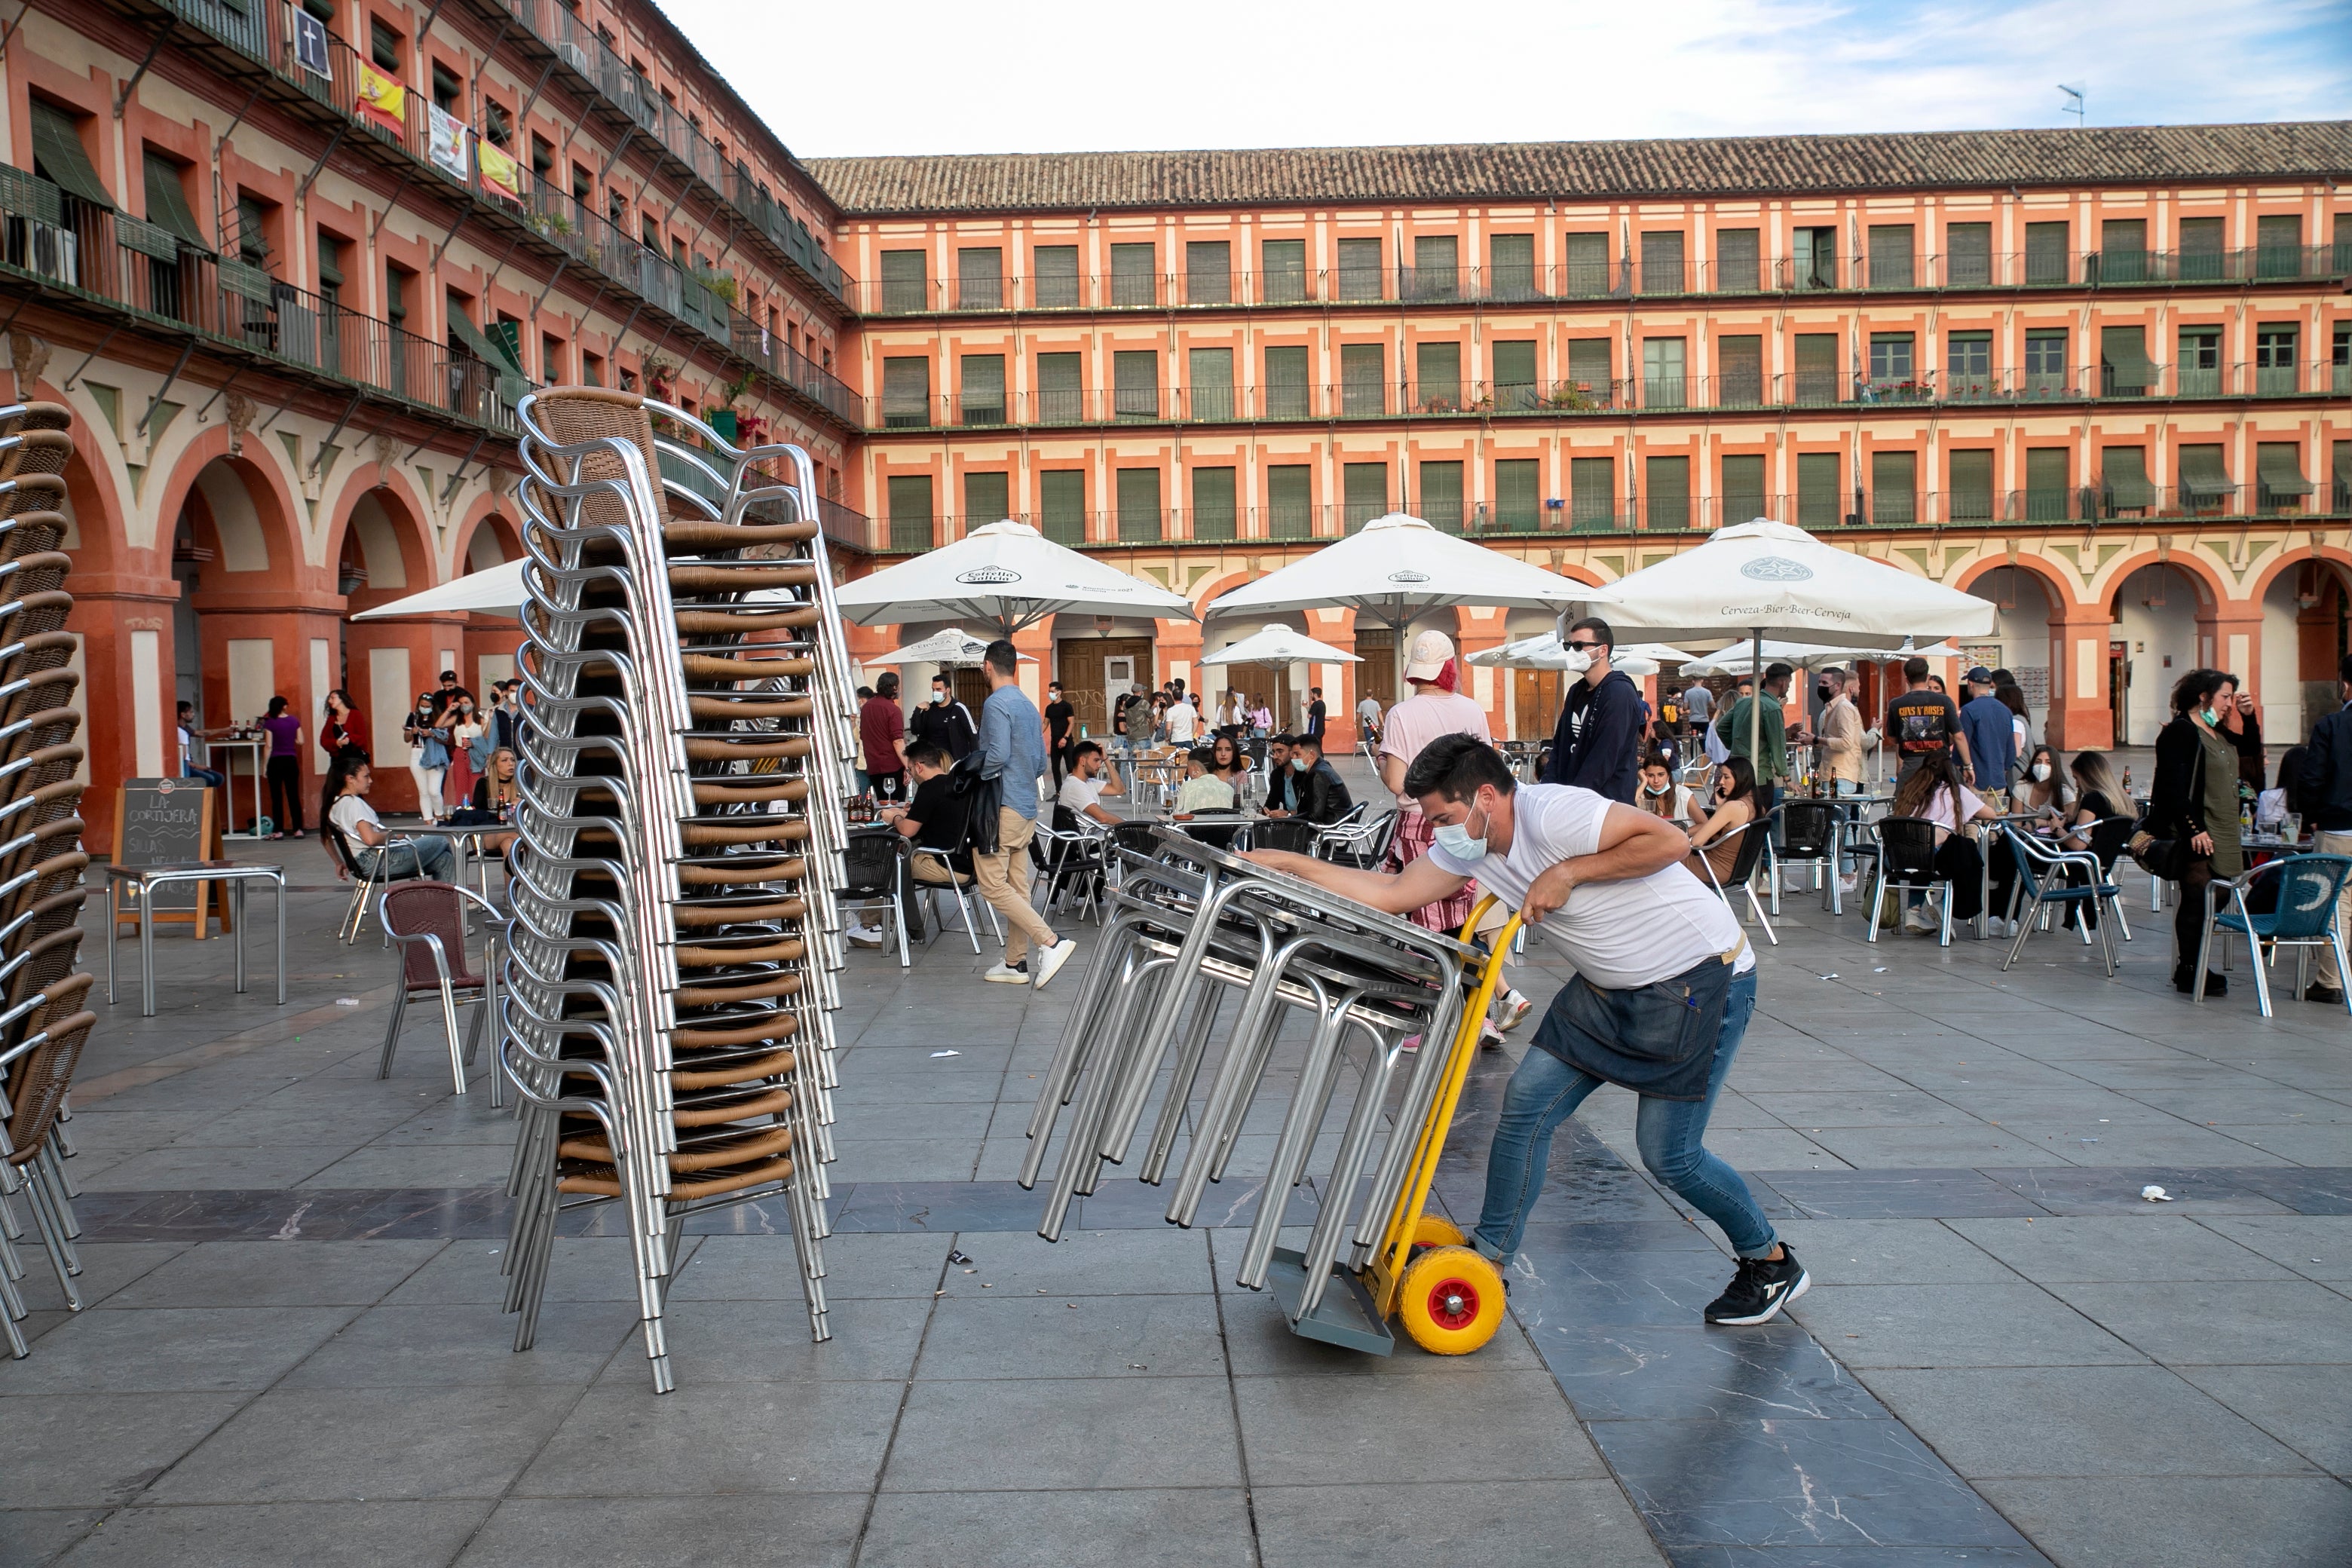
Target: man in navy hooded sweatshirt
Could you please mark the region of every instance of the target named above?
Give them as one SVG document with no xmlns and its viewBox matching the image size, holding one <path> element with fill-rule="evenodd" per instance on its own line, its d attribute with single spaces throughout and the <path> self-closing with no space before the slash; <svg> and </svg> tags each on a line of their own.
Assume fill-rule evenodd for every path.
<svg viewBox="0 0 2352 1568">
<path fill-rule="evenodd" d="M 1631 678 L 1612 668 L 1613 633 L 1605 621 L 1590 617 L 1574 623 L 1564 638 L 1570 672 L 1580 672 L 1580 679 L 1567 689 L 1543 783 L 1580 786 L 1626 805 L 1634 805 L 1643 739 L 1643 698 Z"/>
</svg>

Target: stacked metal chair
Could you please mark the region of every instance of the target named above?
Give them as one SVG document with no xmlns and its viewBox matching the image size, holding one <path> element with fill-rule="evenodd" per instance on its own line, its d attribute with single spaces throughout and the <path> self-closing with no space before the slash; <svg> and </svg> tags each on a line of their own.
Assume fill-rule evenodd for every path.
<svg viewBox="0 0 2352 1568">
<path fill-rule="evenodd" d="M 806 454 L 793 446 L 738 449 L 683 411 L 614 390 L 564 387 L 521 403 L 527 638 L 517 663 L 530 698 L 522 736 L 499 1050 L 524 1100 L 511 1180 L 518 1209 L 505 1261 L 520 1351 L 531 1345 L 556 1230 L 566 1210 L 605 1204 L 624 1215 L 656 1391 L 674 1387 L 663 1329 L 664 1300 L 687 1217 L 720 1206 L 778 1197 L 789 1214 L 813 1338 L 828 1338 L 822 1279 L 834 1066 L 831 1024 L 843 962 L 840 885 L 855 742 L 854 689 Z"/>
<path fill-rule="evenodd" d="M 68 666 L 75 641 L 63 628 L 73 602 L 62 587 L 70 561 L 58 548 L 66 530 L 63 474 L 71 452 L 70 413 L 59 405 L 36 403 L 0 410 L 0 1331 L 14 1356 L 28 1353 L 18 1322 L 25 1317 L 22 1200 L 69 1308 L 80 1309 L 74 1185 L 64 1163 L 73 1154 L 67 1098 L 72 1073 L 95 1017 L 80 1006 L 92 979 L 78 970 L 88 856 L 81 849 L 79 716 L 70 704 L 79 679 Z"/>
</svg>

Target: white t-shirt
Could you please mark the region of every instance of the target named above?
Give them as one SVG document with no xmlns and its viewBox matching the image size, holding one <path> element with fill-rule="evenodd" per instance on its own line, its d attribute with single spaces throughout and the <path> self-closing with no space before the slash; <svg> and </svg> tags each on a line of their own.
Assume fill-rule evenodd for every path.
<svg viewBox="0 0 2352 1568">
<path fill-rule="evenodd" d="M 328 811 L 329 820 L 341 831 L 350 847 L 355 851 L 368 847 L 356 827 L 363 821 L 382 830 L 381 817 L 362 796 L 347 795 L 339 798 Z"/>
<path fill-rule="evenodd" d="M 1056 796 L 1057 803 L 1080 816 L 1085 816 L 1088 809 L 1097 805 L 1107 781 L 1101 779 L 1088 780 L 1074 771 L 1066 775 Z"/>
<path fill-rule="evenodd" d="M 1567 952 L 1578 972 L 1605 989 L 1629 989 L 1661 982 L 1744 943 L 1738 923 L 1721 900 L 1678 862 L 1638 879 L 1579 884 L 1563 905 L 1542 921 L 1545 935 Z M 1513 839 L 1508 854 L 1489 853 L 1474 863 L 1458 862 L 1434 846 L 1426 858 L 1451 875 L 1472 876 L 1507 908 L 1518 909 L 1536 877 L 1560 861 L 1598 852 L 1609 799 L 1580 786 L 1533 784 L 1515 790 Z M 1743 951 L 1735 973 L 1745 973 L 1755 965 L 1752 951 Z"/>
<path fill-rule="evenodd" d="M 1187 700 L 1171 705 L 1166 711 L 1168 737 L 1171 743 L 1190 745 L 1196 737 L 1198 720 L 1197 711 Z"/>
</svg>

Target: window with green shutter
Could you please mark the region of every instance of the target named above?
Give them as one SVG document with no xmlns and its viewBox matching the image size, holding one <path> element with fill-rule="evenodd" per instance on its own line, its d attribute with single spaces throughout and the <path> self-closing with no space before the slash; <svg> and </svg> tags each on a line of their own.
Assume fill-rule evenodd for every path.
<svg viewBox="0 0 2352 1568">
<path fill-rule="evenodd" d="M 1748 521 L 1772 512 L 1766 491 L 1766 458 L 1761 455 L 1725 455 L 1721 459 L 1721 522 L 1726 525 Z"/>
<path fill-rule="evenodd" d="M 2352 394 L 2352 323 L 2339 323 L 2333 328 L 2330 355 L 2330 390 L 2338 395 Z"/>
<path fill-rule="evenodd" d="M 920 426 L 929 423 L 929 361 L 924 357 L 893 356 L 883 360 L 883 422 L 886 427 Z"/>
<path fill-rule="evenodd" d="M 1916 336 L 1909 332 L 1872 332 L 1869 341 L 1869 374 L 1872 395 L 1882 398 L 1907 396 L 1916 391 Z"/>
<path fill-rule="evenodd" d="M 1073 546 L 1087 543 L 1086 477 L 1082 469 L 1045 470 L 1039 474 L 1042 531 L 1048 540 Z"/>
<path fill-rule="evenodd" d="M 2147 470 L 2146 447 L 2138 446 L 2105 447 L 2100 454 L 2101 469 L 2099 484 L 2105 510 L 2111 515 L 2120 511 L 2145 509 L 2155 506 L 2155 491 Z"/>
<path fill-rule="evenodd" d="M 890 476 L 886 482 L 891 549 L 902 552 L 928 551 L 935 546 L 933 482 L 930 475 Z"/>
<path fill-rule="evenodd" d="M 1229 348 L 1200 348 L 1188 350 L 1188 375 L 1189 417 L 1193 420 L 1230 420 L 1234 413 L 1234 351 Z"/>
<path fill-rule="evenodd" d="M 197 249 L 209 252 L 211 247 L 187 200 L 181 166 L 166 156 L 150 149 L 144 153 L 143 166 L 147 222 L 163 227 Z"/>
<path fill-rule="evenodd" d="M 1036 246 L 1032 252 L 1031 295 L 1035 309 L 1075 308 L 1082 303 L 1078 254 L 1076 246 Z"/>
<path fill-rule="evenodd" d="M 1609 258 L 1609 235 L 1605 232 L 1592 233 L 1570 233 L 1564 236 L 1564 292 L 1570 297 L 1600 297 L 1612 292 Z"/>
<path fill-rule="evenodd" d="M 30 99 L 29 109 L 34 171 L 65 193 L 103 210 L 112 210 L 115 205 L 89 158 L 78 129 L 81 117 L 45 100 Z"/>
<path fill-rule="evenodd" d="M 1689 458 L 1685 456 L 1651 455 L 1644 462 L 1644 521 L 1650 530 L 1679 530 L 1690 527 Z"/>
<path fill-rule="evenodd" d="M 1342 492 L 1345 529 L 1353 533 L 1366 522 L 1391 510 L 1388 469 L 1385 462 L 1347 463 L 1342 465 Z"/>
<path fill-rule="evenodd" d="M 1461 359 L 1462 346 L 1456 342 L 1422 342 L 1415 345 L 1415 382 L 1412 405 L 1421 412 L 1451 412 L 1462 406 Z"/>
<path fill-rule="evenodd" d="M 1507 411 L 1532 406 L 1537 399 L 1538 342 L 1534 340 L 1503 340 L 1489 342 L 1491 392 L 1495 408 Z"/>
<path fill-rule="evenodd" d="M 2298 442 L 2257 444 L 2256 477 L 2258 487 L 2258 501 L 2263 512 L 2273 512 L 2289 506 L 2301 507 L 2304 498 L 2312 494 L 2315 488 L 2305 477 L 2301 468 L 2301 447 Z"/>
<path fill-rule="evenodd" d="M 1261 242 L 1259 278 L 1257 281 L 1257 299 L 1263 303 L 1280 303 L 1299 301 L 1307 299 L 1305 241 L 1297 239 L 1267 239 Z"/>
<path fill-rule="evenodd" d="M 892 313 L 918 312 L 929 309 L 925 252 L 920 249 L 885 250 L 880 254 L 883 311 Z"/>
<path fill-rule="evenodd" d="M 2157 374 L 2146 353 L 2144 327 L 2138 324 L 2103 326 L 2101 330 L 2101 389 L 2103 396 L 2145 396 L 2157 383 Z"/>
<path fill-rule="evenodd" d="M 1589 406 L 1609 407 L 1617 402 L 1613 373 L 1613 339 L 1608 338 L 1571 339 L 1568 343 L 1568 378 L 1570 390 Z M 1538 394 L 1550 389 L 1538 387 Z"/>
<path fill-rule="evenodd" d="M 1459 276 L 1459 243 L 1456 236 L 1417 236 L 1413 242 L 1413 268 L 1409 297 L 1419 300 L 1440 300 L 1456 299 L 1461 292 Z"/>
<path fill-rule="evenodd" d="M 2218 217 L 2191 217 L 2179 220 L 2176 274 L 2183 281 L 2205 281 L 2221 279 L 2224 272 L 2224 219 Z"/>
<path fill-rule="evenodd" d="M 1156 542 L 1163 537 L 1161 509 L 1161 472 L 1158 468 L 1116 469 L 1118 538 L 1124 542 Z"/>
<path fill-rule="evenodd" d="M 1001 247 L 961 247 L 958 252 L 958 309 L 969 310 L 995 310 L 1003 307 L 1003 271 Z"/>
<path fill-rule="evenodd" d="M 1159 303 L 1156 250 L 1151 242 L 1128 242 L 1110 246 L 1111 269 L 1110 304 L 1116 307 L 1148 307 Z"/>
<path fill-rule="evenodd" d="M 1961 449 L 1949 451 L 1948 458 L 1949 478 L 1946 521 L 1986 521 L 1996 517 L 1993 502 L 1994 453 L 1989 449 Z"/>
<path fill-rule="evenodd" d="M 2218 396 L 2221 386 L 2220 329 L 2212 327 L 2183 327 L 2178 334 L 2175 373 L 2177 395 L 2183 396 Z"/>
<path fill-rule="evenodd" d="M 1842 485 L 1840 455 L 1833 452 L 1800 454 L 1797 460 L 1798 497 L 1798 525 L 1815 530 L 1837 526 L 1845 513 L 1845 498 Z"/>
<path fill-rule="evenodd" d="M 1190 537 L 1196 541 L 1228 542 L 1238 538 L 1238 521 L 1236 469 L 1231 467 L 1194 468 L 1190 474 L 1192 506 Z"/>
<path fill-rule="evenodd" d="M 2063 285 L 2070 281 L 2068 251 L 2070 225 L 2064 220 L 2028 223 L 2025 226 L 2024 283 L 2029 286 Z"/>
<path fill-rule="evenodd" d="M 1310 415 L 1309 349 L 1305 346 L 1267 346 L 1264 351 L 1265 372 L 1263 394 L 1263 416 L 1269 418 L 1305 418 Z"/>
<path fill-rule="evenodd" d="M 1649 408 L 1682 407 L 1686 404 L 1685 339 L 1678 338 L 1646 338 L 1643 341 L 1643 406 Z"/>
<path fill-rule="evenodd" d="M 1992 376 L 1990 359 L 1991 335 L 1990 331 L 1956 331 L 1946 334 L 1942 393 L 1945 401 L 1972 401 L 1993 397 L 1998 390 Z"/>
<path fill-rule="evenodd" d="M 1384 296 L 1381 239 L 1373 238 L 1344 238 L 1337 241 L 1338 274 L 1337 297 L 1343 300 L 1379 300 Z"/>
<path fill-rule="evenodd" d="M 1489 300 L 1510 301 L 1529 300 L 1538 296 L 1533 234 L 1498 234 L 1490 236 L 1489 263 L 1484 291 Z"/>
<path fill-rule="evenodd" d="M 1639 291 L 1643 294 L 1676 294 L 1689 291 L 1685 268 L 1685 237 L 1682 230 L 1643 231 L 1640 236 L 1640 267 Z"/>
<path fill-rule="evenodd" d="M 1051 425 L 1080 423 L 1084 416 L 1083 355 L 1076 352 L 1039 353 L 1036 362 L 1035 422 Z"/>
<path fill-rule="evenodd" d="M 1992 283 L 1991 226 L 1989 223 L 1967 222 L 1946 225 L 1942 279 L 1947 287 L 1983 287 Z"/>
<path fill-rule="evenodd" d="M 1003 353 L 961 355 L 960 359 L 960 414 L 964 425 L 1000 425 L 1007 422 L 1005 363 Z"/>
<path fill-rule="evenodd" d="M 1273 465 L 1265 469 L 1268 512 L 1268 537 L 1276 540 L 1305 540 L 1314 535 L 1310 465 Z"/>
<path fill-rule="evenodd" d="M 2070 390 L 2067 371 L 2067 330 L 2061 328 L 2028 330 L 2025 344 L 2025 391 L 2029 396 L 2060 395 Z"/>
<path fill-rule="evenodd" d="M 1494 464 L 1494 498 L 1492 505 L 1492 527 L 1507 531 L 1536 531 L 1541 524 L 1540 465 L 1537 459 L 1497 459 Z M 1604 489 L 1609 481 L 1605 473 L 1601 479 Z"/>
<path fill-rule="evenodd" d="M 2030 448 L 2026 451 L 2024 515 L 2028 521 L 2063 521 L 2072 515 L 2069 473 L 2070 460 L 2068 449 L 2063 447 Z"/>
<path fill-rule="evenodd" d="M 1791 232 L 1791 287 L 1799 290 L 1827 289 L 1838 288 L 1837 228 L 1827 226 L 1811 226 L 1794 228 Z"/>
<path fill-rule="evenodd" d="M 2302 273 L 2302 218 L 2296 215 L 2258 216 L 2256 222 L 2255 276 L 2265 279 L 2299 277 Z"/>
<path fill-rule="evenodd" d="M 2297 354 L 2299 333 L 2297 327 L 2290 322 L 2259 323 L 2255 336 L 2255 391 L 2266 395 L 2291 394 L 2301 390 Z"/>
<path fill-rule="evenodd" d="M 1160 410 L 1158 371 L 1159 357 L 1156 350 L 1116 351 L 1113 355 L 1115 414 L 1121 420 L 1141 420 L 1157 419 Z"/>
<path fill-rule="evenodd" d="M 1753 407 L 1763 403 L 1763 366 L 1760 334 L 1734 334 L 1717 338 L 1715 346 L 1717 367 L 1717 405 L 1726 407 Z"/>
<path fill-rule="evenodd" d="M 1383 343 L 1356 343 L 1343 345 L 1340 351 L 1341 415 L 1351 416 L 1378 416 L 1389 412 Z"/>
<path fill-rule="evenodd" d="M 1009 474 L 1003 472 L 967 471 L 963 477 L 963 515 L 961 532 L 967 535 L 972 531 L 1009 518 L 1011 511 L 1010 502 Z"/>
<path fill-rule="evenodd" d="M 2139 282 L 2151 279 L 2147 245 L 2147 223 L 2141 219 L 2105 219 L 2101 226 L 2098 281 L 2108 284 Z"/>
<path fill-rule="evenodd" d="M 1796 333 L 1794 340 L 1794 383 L 1791 400 L 1800 405 L 1826 405 L 1840 402 L 1843 378 L 1840 366 L 1838 338 L 1835 333 Z"/>
<path fill-rule="evenodd" d="M 1755 292 L 1760 288 L 1760 232 L 1754 228 L 1717 229 L 1716 236 L 1716 266 L 1712 287 L 1716 292 Z"/>
<path fill-rule="evenodd" d="M 1867 273 L 1864 286 L 1874 289 L 1907 289 L 1916 286 L 1915 228 L 1910 224 L 1869 226 L 1867 232 Z"/>
<path fill-rule="evenodd" d="M 1918 521 L 1916 453 L 1909 451 L 1876 451 L 1871 456 L 1871 520 L 1874 525 L 1904 525 Z"/>
<path fill-rule="evenodd" d="M 1613 526 L 1620 504 L 1616 496 L 1613 457 L 1573 458 L 1570 462 L 1570 510 L 1573 526 L 1580 531 L 1606 531 Z M 1528 485 L 1528 507 L 1531 514 L 1539 505 L 1531 471 Z"/>
<path fill-rule="evenodd" d="M 1444 532 L 1462 533 L 1465 521 L 1464 464 L 1459 461 L 1434 460 L 1418 464 L 1418 486 L 1411 509 L 1412 513 Z"/>
<path fill-rule="evenodd" d="M 1230 243 L 1225 241 L 1189 241 L 1185 247 L 1186 282 L 1186 301 L 1192 305 L 1230 303 L 1234 298 Z"/>
<path fill-rule="evenodd" d="M 2217 444 L 2181 445 L 2178 449 L 2180 500 L 2184 506 L 2210 510 L 2224 509 L 2233 500 L 2236 488 L 2226 472 L 2223 446 Z"/>
</svg>

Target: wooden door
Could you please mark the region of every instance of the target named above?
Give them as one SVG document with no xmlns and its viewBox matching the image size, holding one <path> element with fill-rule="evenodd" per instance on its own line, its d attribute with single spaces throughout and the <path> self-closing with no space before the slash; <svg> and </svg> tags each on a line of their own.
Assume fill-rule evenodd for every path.
<svg viewBox="0 0 2352 1568">
<path fill-rule="evenodd" d="M 1204 667 L 1203 676 L 1213 691 L 1237 690 L 1243 694 L 1245 707 L 1255 706 L 1254 699 L 1263 699 L 1274 716 L 1277 731 L 1296 721 L 1305 700 L 1304 689 L 1294 689 L 1290 679 L 1291 666 L 1285 664 L 1244 663 Z"/>
<path fill-rule="evenodd" d="M 1361 661 L 1354 667 L 1355 683 L 1358 702 L 1366 695 L 1376 698 L 1384 710 L 1399 700 L 1396 636 L 1393 629 L 1359 626 L 1355 634 L 1355 649 Z M 1326 699 L 1328 704 L 1332 694 L 1327 692 Z"/>
<path fill-rule="evenodd" d="M 1518 669 L 1513 671 L 1514 728 L 1516 738 L 1524 741 L 1546 741 L 1551 736 L 1558 721 L 1563 689 L 1563 671 Z"/>
<path fill-rule="evenodd" d="M 1112 731 L 1106 693 L 1111 680 L 1123 672 L 1126 679 L 1149 689 L 1155 684 L 1150 638 L 1067 638 L 1056 643 L 1055 677 L 1062 682 L 1066 697 L 1074 708 L 1076 721 L 1089 738 L 1106 739 Z"/>
</svg>

